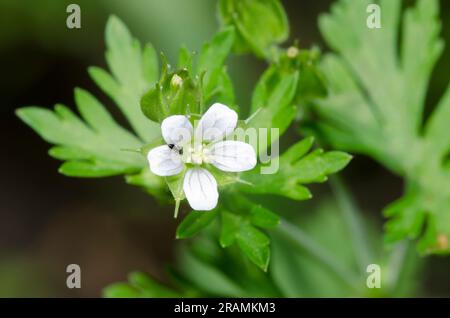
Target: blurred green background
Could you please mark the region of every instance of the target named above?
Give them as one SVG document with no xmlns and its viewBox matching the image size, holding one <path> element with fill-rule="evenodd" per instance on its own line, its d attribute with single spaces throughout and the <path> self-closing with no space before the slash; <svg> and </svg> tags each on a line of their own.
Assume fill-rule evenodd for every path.
<svg viewBox="0 0 450 318">
<path fill-rule="evenodd" d="M 77 86 L 88 89 L 108 106 L 112 103 L 89 79 L 86 70 L 91 65 L 105 66 L 104 55 L 104 28 L 108 15 L 115 14 L 125 22 L 133 34 L 143 42 L 150 42 L 174 61 L 179 46 L 184 45 L 195 51 L 218 29 L 215 0 L 121 0 L 75 1 L 81 8 L 81 29 L 68 30 L 66 26 L 66 6 L 74 1 L 46 0 L 1 0 L 0 5 L 1 123 L 2 131 L 0 231 L 0 297 L 27 296 L 97 297 L 101 295 L 101 289 L 108 284 L 125 279 L 127 273 L 138 268 L 165 282 L 165 265 L 175 261 L 175 230 L 177 221 L 172 220 L 172 207 L 161 206 L 139 189 L 125 185 L 121 177 L 102 179 L 70 179 L 56 173 L 60 163 L 46 155 L 48 145 L 14 116 L 14 110 L 20 106 L 36 105 L 49 107 L 59 101 L 73 108 L 73 88 Z M 402 194 L 402 182 L 373 161 L 358 155 L 343 174 L 350 186 L 365 214 L 365 218 L 379 233 L 383 222 L 380 210 Z M 291 40 L 299 39 L 301 47 L 309 47 L 315 44 L 325 50 L 316 23 L 319 14 L 328 10 L 333 0 L 300 1 L 284 0 L 283 4 L 289 16 L 291 29 Z M 313 223 L 317 215 L 330 214 L 332 219 L 323 222 L 323 229 L 335 226 L 339 238 L 339 222 L 330 221 L 337 216 L 336 205 L 326 199 L 330 193 L 326 184 L 312 188 L 316 198 L 306 204 L 284 200 L 272 203 L 281 214 L 286 213 L 303 224 Z M 415 296 L 450 296 L 450 258 L 434 256 L 427 258 L 421 271 L 411 278 L 418 287 Z M 247 56 L 233 56 L 228 63 L 240 106 L 246 110 L 252 88 L 265 66 L 263 62 Z M 426 105 L 434 105 L 450 79 L 450 50 L 447 49 L 435 69 Z M 72 263 L 80 264 L 82 272 L 82 288 L 70 290 L 66 286 L 66 266 Z M 440 1 L 445 42 L 450 44 L 450 1 Z M 315 282 L 331 296 L 336 295 L 322 279 Z M 348 247 L 343 236 L 340 244 L 332 243 L 345 254 Z M 127 125 L 119 113 L 109 107 L 122 124 Z M 288 138 L 294 140 L 299 137 L 292 130 Z"/>
</svg>

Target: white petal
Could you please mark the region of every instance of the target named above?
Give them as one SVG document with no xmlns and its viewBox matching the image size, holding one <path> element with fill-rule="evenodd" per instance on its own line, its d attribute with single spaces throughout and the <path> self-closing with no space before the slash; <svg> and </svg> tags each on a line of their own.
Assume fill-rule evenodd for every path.
<svg viewBox="0 0 450 318">
<path fill-rule="evenodd" d="M 207 170 L 202 168 L 192 168 L 187 171 L 184 178 L 183 187 L 184 192 L 189 203 L 194 210 L 205 211 L 213 210 L 216 206 L 218 201 L 218 196 L 217 183 L 215 179 L 211 173 Z"/>
<path fill-rule="evenodd" d="M 193 129 L 192 125 L 187 117 L 182 115 L 174 115 L 164 119 L 161 124 L 161 128 L 162 134 L 164 139 L 167 144 L 182 145 L 190 141 L 192 135 Z"/>
<path fill-rule="evenodd" d="M 196 138 L 200 138 L 204 141 L 216 141 L 222 139 L 228 135 L 233 132 L 237 124 L 238 116 L 236 112 L 225 105 L 219 103 L 215 103 L 205 113 L 200 120 L 198 125 L 196 129 Z"/>
<path fill-rule="evenodd" d="M 151 149 L 148 154 L 147 157 L 149 163 L 150 169 L 153 173 L 159 176 L 170 176 L 175 175 L 179 173 L 183 170 L 183 164 L 182 159 L 178 152 L 168 147 L 168 145 L 164 145 Z"/>
<path fill-rule="evenodd" d="M 256 153 L 251 145 L 240 141 L 227 140 L 215 143 L 210 148 L 210 162 L 219 169 L 224 171 L 231 172 L 237 172 L 250 170 L 254 168 L 257 162 L 256 157 Z"/>
</svg>

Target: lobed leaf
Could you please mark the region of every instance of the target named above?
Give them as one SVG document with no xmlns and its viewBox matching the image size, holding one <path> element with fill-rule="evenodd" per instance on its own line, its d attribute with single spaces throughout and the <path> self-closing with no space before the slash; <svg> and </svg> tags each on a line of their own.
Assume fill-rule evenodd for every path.
<svg viewBox="0 0 450 318">
<path fill-rule="evenodd" d="M 325 152 L 321 149 L 317 149 L 307 154 L 313 143 L 313 138 L 309 137 L 293 145 L 285 152 L 280 157 L 272 158 L 270 165 L 276 165 L 272 162 L 278 161 L 278 170 L 270 174 L 264 174 L 258 169 L 243 173 L 241 178 L 250 184 L 242 184 L 239 186 L 241 190 L 248 193 L 263 194 L 274 194 L 284 196 L 296 200 L 302 200 L 309 199 L 313 196 L 303 184 L 322 182 L 326 181 L 328 175 L 335 173 L 341 170 L 348 164 L 352 157 L 346 153 L 335 151 L 329 152 Z"/>
<path fill-rule="evenodd" d="M 439 35 L 442 26 L 438 17 L 440 4 L 434 0 L 419 0 L 401 15 L 401 0 L 383 0 L 379 2 L 382 12 L 382 29 L 370 29 L 365 26 L 366 14 L 365 9 L 372 1 L 366 0 L 358 1 L 340 0 L 333 6 L 331 13 L 323 15 L 319 21 L 321 31 L 326 41 L 335 52 L 327 55 L 320 66 L 329 85 L 328 97 L 315 102 L 312 108 L 322 119 L 313 128 L 316 134 L 338 149 L 369 155 L 395 173 L 406 179 L 406 190 L 404 196 L 387 208 L 385 212 L 389 219 L 386 225 L 386 242 L 392 243 L 405 238 L 419 239 L 418 247 L 421 252 L 446 253 L 450 252 L 448 241 L 450 234 L 450 221 L 447 213 L 450 209 L 450 183 L 448 167 L 444 163 L 450 147 L 450 137 L 446 126 L 450 119 L 450 89 L 424 125 L 423 116 L 428 83 L 431 73 L 443 49 L 443 42 Z M 397 32 L 402 22 L 402 32 Z"/>
<path fill-rule="evenodd" d="M 139 171 L 145 163 L 142 157 L 136 153 L 123 150 L 140 147 L 140 141 L 118 125 L 108 114 L 104 108 L 94 97 L 84 90 L 77 89 L 75 93 L 78 108 L 90 126 L 85 123 L 68 108 L 62 105 L 57 105 L 53 111 L 38 107 L 27 107 L 17 110 L 17 115 L 40 135 L 47 142 L 58 145 L 50 150 L 50 154 L 59 159 L 68 161 L 60 167 L 60 172 L 68 176 L 87 177 L 101 177 Z"/>
<path fill-rule="evenodd" d="M 135 39 L 131 35 L 124 23 L 114 16 L 111 16 L 108 20 L 106 28 L 106 42 L 107 46 L 106 57 L 112 76 L 105 71 L 94 67 L 89 70 L 92 78 L 116 103 L 127 118 L 135 131 L 140 138 L 145 141 L 150 141 L 159 135 L 159 125 L 146 119 L 140 110 L 139 103 L 142 94 L 156 82 L 158 77 L 158 62 L 156 53 L 153 47 L 148 43 L 142 52 L 140 43 Z"/>
</svg>

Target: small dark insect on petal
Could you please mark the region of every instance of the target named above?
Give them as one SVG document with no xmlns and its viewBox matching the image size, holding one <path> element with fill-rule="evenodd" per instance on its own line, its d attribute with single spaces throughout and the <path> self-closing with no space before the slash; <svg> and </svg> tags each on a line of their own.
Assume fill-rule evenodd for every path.
<svg viewBox="0 0 450 318">
<path fill-rule="evenodd" d="M 183 154 L 183 150 L 182 147 L 180 147 L 174 144 L 168 144 L 168 147 L 171 149 L 176 151 L 181 155 Z"/>
</svg>

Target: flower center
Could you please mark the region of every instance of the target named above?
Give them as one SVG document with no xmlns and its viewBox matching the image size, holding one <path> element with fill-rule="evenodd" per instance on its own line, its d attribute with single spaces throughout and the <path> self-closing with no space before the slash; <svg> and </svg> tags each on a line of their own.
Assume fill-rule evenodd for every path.
<svg viewBox="0 0 450 318">
<path fill-rule="evenodd" d="M 200 145 L 188 146 L 185 149 L 187 150 L 183 152 L 183 161 L 186 163 L 190 163 L 198 165 L 200 165 L 203 163 L 207 163 L 211 162 L 211 156 L 210 151 L 205 145 L 201 144 Z"/>
</svg>

